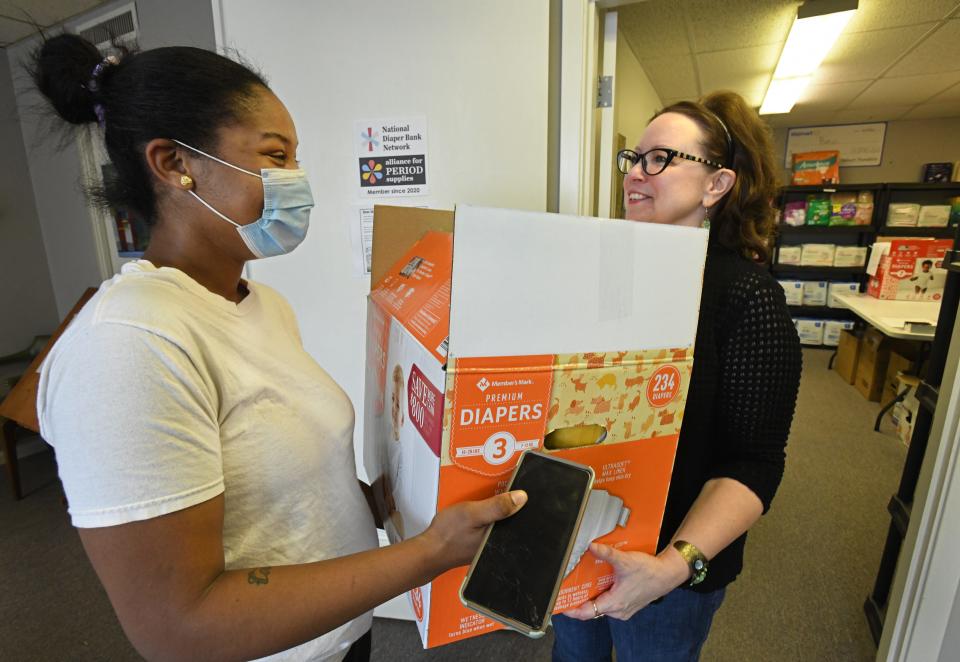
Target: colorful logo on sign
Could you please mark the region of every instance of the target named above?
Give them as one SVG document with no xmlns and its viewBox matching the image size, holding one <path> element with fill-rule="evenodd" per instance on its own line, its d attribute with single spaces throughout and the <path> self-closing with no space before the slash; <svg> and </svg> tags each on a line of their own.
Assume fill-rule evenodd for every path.
<svg viewBox="0 0 960 662">
<path fill-rule="evenodd" d="M 372 127 L 368 127 L 366 132 L 360 134 L 362 141 L 366 146 L 366 150 L 369 152 L 373 152 L 375 147 L 380 147 L 379 133 L 373 130 Z"/>
<path fill-rule="evenodd" d="M 361 177 L 369 185 L 374 185 L 383 179 L 383 164 L 372 159 L 361 165 Z"/>
</svg>

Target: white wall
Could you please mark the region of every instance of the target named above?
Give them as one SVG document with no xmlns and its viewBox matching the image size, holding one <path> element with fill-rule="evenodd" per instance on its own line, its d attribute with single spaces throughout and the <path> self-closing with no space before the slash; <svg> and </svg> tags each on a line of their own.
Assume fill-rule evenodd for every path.
<svg viewBox="0 0 960 662">
<path fill-rule="evenodd" d="M 365 334 L 365 302 L 370 279 L 354 276 L 348 224 L 354 218 L 357 195 L 354 120 L 423 114 L 428 123 L 428 198 L 404 198 L 406 203 L 450 209 L 458 202 L 544 211 L 546 204 L 549 0 L 491 0 L 480 2 L 437 0 L 398 3 L 391 0 L 326 3 L 303 2 L 276 4 L 266 13 L 260 0 L 235 0 L 222 4 L 224 42 L 263 70 L 295 120 L 316 203 L 306 241 L 293 255 L 250 263 L 251 277 L 275 286 L 294 305 L 307 349 L 346 390 L 358 411 L 362 413 Z M 362 439 L 360 415 L 355 438 Z"/>
<path fill-rule="evenodd" d="M 59 322 L 35 205 L 31 189 L 30 175 L 26 165 L 26 154 L 20 127 L 12 78 L 6 58 L 0 58 L 0 144 L 4 145 L 0 153 L 0 311 L 3 311 L 0 326 L 0 356 L 24 349 L 35 335 L 52 333 Z"/>
<path fill-rule="evenodd" d="M 958 585 L 958 589 L 954 596 L 953 604 L 940 651 L 939 662 L 951 662 L 956 659 L 957 653 L 960 649 L 960 585 Z"/>
<path fill-rule="evenodd" d="M 662 107 L 662 102 L 652 85 L 647 75 L 623 35 L 618 30 L 617 47 L 616 88 L 615 106 L 615 132 L 626 137 L 626 147 L 631 149 L 635 147 L 653 114 Z"/>
<path fill-rule="evenodd" d="M 923 164 L 930 162 L 955 162 L 960 160 L 960 118 L 942 118 L 937 119 L 894 121 L 888 122 L 881 165 L 872 167 L 841 167 L 840 172 L 840 183 L 889 183 L 921 181 Z M 774 129 L 773 138 L 779 164 L 783 164 L 786 145 L 787 128 Z M 781 181 L 787 185 L 790 180 L 790 171 L 783 168 Z"/>
<path fill-rule="evenodd" d="M 46 103 L 32 87 L 22 65 L 38 42 L 31 38 L 6 49 L 16 89 L 23 143 L 27 152 L 24 166 L 28 167 L 57 311 L 60 318 L 64 317 L 87 287 L 100 285 L 101 275 L 89 210 L 81 185 L 80 157 L 75 141 L 60 146 L 61 124 L 46 110 Z M 189 45 L 214 48 L 212 9 L 209 3 L 190 0 L 136 0 L 141 33 L 140 44 L 145 48 L 167 45 Z M 88 21 L 130 2 L 109 3 L 71 20 L 68 26 Z M 30 187 L 24 186 L 21 191 L 29 191 Z"/>
<path fill-rule="evenodd" d="M 210 3 L 196 0 L 135 0 L 141 32 L 139 47 L 144 50 L 164 46 L 193 46 L 213 51 L 216 47 L 213 12 Z"/>
</svg>

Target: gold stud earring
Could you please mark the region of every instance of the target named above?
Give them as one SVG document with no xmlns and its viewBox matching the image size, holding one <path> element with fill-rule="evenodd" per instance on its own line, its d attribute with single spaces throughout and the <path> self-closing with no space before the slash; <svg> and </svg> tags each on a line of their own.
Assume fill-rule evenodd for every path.
<svg viewBox="0 0 960 662">
<path fill-rule="evenodd" d="M 185 174 L 180 176 L 180 183 L 182 187 L 190 188 L 193 186 L 193 182 L 192 178 L 188 175 Z"/>
</svg>

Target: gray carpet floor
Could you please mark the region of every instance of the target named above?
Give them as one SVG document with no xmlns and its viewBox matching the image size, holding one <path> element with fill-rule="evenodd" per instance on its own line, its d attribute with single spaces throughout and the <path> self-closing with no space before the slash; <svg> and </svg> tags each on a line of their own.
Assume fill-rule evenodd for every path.
<svg viewBox="0 0 960 662">
<path fill-rule="evenodd" d="M 702 655 L 704 661 L 867 661 L 876 656 L 861 605 L 872 587 L 889 521 L 885 506 L 897 485 L 906 450 L 887 424 L 879 434 L 871 430 L 879 405 L 868 402 L 826 367 L 829 352 L 805 349 L 800 401 L 790 440 L 785 477 L 772 509 L 750 533 L 744 573 L 730 588 Z M 13 503 L 3 478 L 0 482 L 0 660 L 124 661 L 140 659 L 125 639 L 62 507 L 52 454 L 48 451 L 21 460 L 25 499 Z M 515 634 L 500 632 L 424 652 L 412 623 L 377 619 L 374 626 L 373 661 L 417 660 L 450 661 L 483 660 L 549 660 L 552 637 L 534 641 Z"/>
</svg>

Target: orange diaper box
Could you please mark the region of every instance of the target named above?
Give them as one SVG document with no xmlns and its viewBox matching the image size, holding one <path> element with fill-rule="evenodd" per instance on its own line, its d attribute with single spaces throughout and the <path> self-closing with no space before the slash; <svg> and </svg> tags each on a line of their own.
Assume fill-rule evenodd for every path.
<svg viewBox="0 0 960 662">
<path fill-rule="evenodd" d="M 882 299 L 925 301 L 938 301 L 942 298 L 947 272 L 942 266 L 945 253 L 952 248 L 953 239 L 913 238 L 888 238 L 878 237 L 875 241 L 867 270 L 870 277 L 867 290 L 869 295 Z"/>
<path fill-rule="evenodd" d="M 840 153 L 835 150 L 824 150 L 792 154 L 793 167 L 791 185 L 822 185 L 839 184 L 839 169 Z"/>
<path fill-rule="evenodd" d="M 521 452 L 537 448 L 594 467 L 596 503 L 607 511 L 581 527 L 605 521 L 589 534 L 620 549 L 654 552 L 662 520 L 692 368 L 707 232 L 699 229 L 459 205 L 455 212 L 375 206 L 371 292 L 368 301 L 366 386 L 364 413 L 364 460 L 391 543 L 422 533 L 438 510 L 462 500 L 486 498 L 504 490 Z M 500 625 L 462 606 L 458 594 L 467 566 L 452 570 L 408 594 L 425 649 L 500 629 Z M 613 578 L 611 566 L 577 550 L 556 602 L 556 612 L 574 607 L 609 587 Z"/>
</svg>

